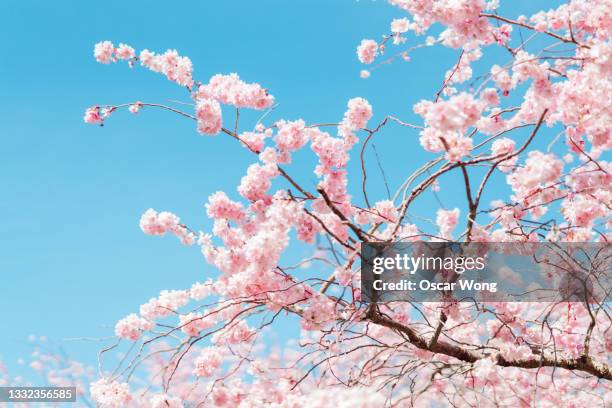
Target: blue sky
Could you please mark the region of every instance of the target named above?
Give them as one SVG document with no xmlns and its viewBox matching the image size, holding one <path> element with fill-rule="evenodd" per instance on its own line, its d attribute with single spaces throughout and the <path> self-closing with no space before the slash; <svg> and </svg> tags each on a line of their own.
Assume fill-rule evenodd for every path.
<svg viewBox="0 0 612 408">
<path fill-rule="evenodd" d="M 0 358 L 10 364 L 31 351 L 25 340 L 29 334 L 45 335 L 82 360 L 93 361 L 99 344 L 61 340 L 67 338 L 111 335 L 115 322 L 164 289 L 185 287 L 214 273 L 195 248 L 182 247 L 174 238 L 154 238 L 143 235 L 137 226 L 140 215 L 150 207 L 174 212 L 195 229 L 211 228 L 202 207 L 211 193 L 223 189 L 237 199 L 235 188 L 253 158 L 228 137 L 200 137 L 192 122 L 162 111 L 143 110 L 137 117 L 124 112 L 114 114 L 103 129 L 82 123 L 84 108 L 96 104 L 142 101 L 164 103 L 171 99 L 188 101 L 185 91 L 159 75 L 143 69 L 129 69 L 126 64 L 100 65 L 92 57 L 93 44 L 106 39 L 160 52 L 172 47 L 193 60 L 196 78 L 205 81 L 214 74 L 236 72 L 247 82 L 258 82 L 271 90 L 279 105 L 270 120 L 304 118 L 308 123 L 338 121 L 342 116 L 348 99 L 359 95 L 368 99 L 374 107 L 376 121 L 388 114 L 416 122 L 411 106 L 420 99 L 432 97 L 440 86 L 444 72 L 453 66 L 459 51 L 436 47 L 416 51 L 410 63 L 399 62 L 376 71 L 369 80 L 360 80 L 355 48 L 362 38 L 380 39 L 392 18 L 404 16 L 402 12 L 382 1 L 320 0 L 210 1 L 171 6 L 169 2 L 79 1 L 46 2 L 8 0 L 0 3 L 0 79 L 2 94 L 0 101 L 0 223 L 3 238 L 0 248 Z M 411 170 L 432 156 L 421 151 L 416 132 L 392 126 L 375 141 L 391 185 L 396 187 Z M 289 168 L 307 187 L 315 184 L 310 158 Z M 450 207 L 463 205 L 451 176 L 441 193 Z M 377 168 L 373 163 L 370 168 L 373 201 L 386 198 Z M 532 1 L 513 1 L 509 16 L 536 11 Z M 431 215 L 435 204 L 430 193 L 415 205 L 414 212 Z M 359 195 L 358 160 L 353 159 L 350 167 L 358 177 L 351 180 L 351 191 Z M 250 130 L 257 115 L 246 113 L 241 130 Z"/>
</svg>

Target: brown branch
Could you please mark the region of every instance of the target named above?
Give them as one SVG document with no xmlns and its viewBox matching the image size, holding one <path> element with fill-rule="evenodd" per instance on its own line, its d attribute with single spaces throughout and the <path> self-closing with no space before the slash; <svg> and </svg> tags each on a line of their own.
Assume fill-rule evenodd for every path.
<svg viewBox="0 0 612 408">
<path fill-rule="evenodd" d="M 404 336 L 409 340 L 411 344 L 420 349 L 429 351 L 433 353 L 446 355 L 468 363 L 474 363 L 489 356 L 465 349 L 460 346 L 439 340 L 430 345 L 425 338 L 416 333 L 413 329 L 389 318 L 379 313 L 376 307 L 371 306 L 368 311 L 366 319 L 378 325 L 389 328 Z M 496 360 L 497 365 L 504 367 L 513 367 L 529 369 L 544 367 L 555 367 L 585 372 L 596 377 L 612 381 L 612 373 L 609 366 L 603 363 L 598 362 L 587 356 L 571 359 L 563 359 L 547 357 L 543 354 L 537 358 L 531 359 L 525 359 L 509 360 L 498 354 Z"/>
<path fill-rule="evenodd" d="M 509 19 L 498 15 L 486 13 L 481 13 L 480 16 L 483 17 L 491 18 L 514 25 L 529 29 L 530 30 L 537 31 L 534 26 L 524 23 Z M 572 43 L 577 45 L 581 47 L 589 48 L 588 46 L 578 43 L 575 39 L 571 38 L 567 38 L 551 32 L 549 31 L 543 31 L 541 32 L 561 41 L 567 43 Z"/>
</svg>

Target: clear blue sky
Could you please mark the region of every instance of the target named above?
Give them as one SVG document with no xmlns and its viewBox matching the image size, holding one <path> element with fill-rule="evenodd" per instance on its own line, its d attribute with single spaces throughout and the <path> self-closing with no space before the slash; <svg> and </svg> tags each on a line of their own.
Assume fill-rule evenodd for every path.
<svg viewBox="0 0 612 408">
<path fill-rule="evenodd" d="M 0 250 L 0 357 L 10 364 L 31 351 L 25 340 L 29 334 L 46 335 L 78 358 L 93 362 L 99 344 L 61 341 L 68 337 L 110 335 L 116 321 L 165 288 L 183 288 L 213 273 L 196 248 L 184 248 L 175 239 L 144 236 L 138 227 L 139 215 L 149 207 L 176 212 L 192 227 L 205 230 L 211 227 L 202 208 L 211 192 L 223 189 L 236 198 L 235 188 L 253 157 L 227 137 L 210 138 L 197 135 L 192 122 L 165 112 L 145 110 L 135 117 L 125 112 L 115 114 L 103 129 L 82 123 L 83 109 L 96 103 L 120 103 L 130 101 L 165 102 L 170 99 L 187 100 L 186 92 L 157 74 L 139 68 L 129 69 L 126 64 L 100 65 L 92 57 L 93 43 L 106 39 L 156 51 L 174 48 L 193 59 L 196 78 L 205 81 L 215 73 L 237 72 L 244 80 L 258 82 L 269 89 L 280 105 L 270 119 L 303 117 L 308 123 L 340 120 L 350 97 L 363 96 L 372 103 L 378 121 L 385 113 L 416 121 L 410 106 L 421 98 L 433 98 L 445 71 L 452 67 L 459 51 L 435 47 L 415 52 L 410 64 L 399 62 L 376 71 L 369 80 L 360 80 L 355 48 L 362 38 L 380 39 L 392 18 L 404 16 L 402 12 L 383 1 L 320 0 L 212 1 L 171 2 L 111 1 L 104 2 L 7 0 L 0 3 L 0 79 L 2 96 L 0 100 L 0 224 L 2 235 Z M 416 132 L 391 126 L 376 143 L 392 186 L 398 186 L 404 177 L 430 156 L 421 151 Z M 442 193 L 451 208 L 462 204 L 463 197 L 450 178 Z M 294 165 L 291 169 L 307 187 L 317 182 L 307 165 Z M 385 199 L 377 168 L 373 163 L 370 168 L 374 199 Z M 508 15 L 533 12 L 536 5 L 526 1 L 513 1 Z M 435 204 L 430 194 L 413 209 L 429 215 Z M 359 180 L 354 177 L 350 188 L 358 196 Z M 244 120 L 242 130 L 248 129 L 254 122 Z M 351 170 L 357 170 L 358 160 L 352 159 Z"/>
</svg>

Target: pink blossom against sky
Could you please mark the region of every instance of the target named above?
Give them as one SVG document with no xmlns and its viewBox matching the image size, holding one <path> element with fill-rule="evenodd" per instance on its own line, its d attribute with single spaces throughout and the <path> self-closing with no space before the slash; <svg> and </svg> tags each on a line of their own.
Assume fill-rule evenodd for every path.
<svg viewBox="0 0 612 408">
<path fill-rule="evenodd" d="M 168 20 L 177 29 L 165 36 L 149 27 L 135 31 L 129 7 L 112 27 L 88 14 L 89 24 L 62 14 L 87 35 L 54 32 L 65 44 L 60 57 L 28 65 L 29 56 L 7 38 L 10 58 L 5 78 L 36 77 L 8 87 L 12 100 L 3 107 L 11 119 L 0 125 L 7 142 L 6 205 L 8 281 L 0 290 L 5 307 L 7 332 L 25 339 L 25 330 L 72 338 L 77 356 L 88 349 L 85 339 L 114 335 L 121 341 L 116 357 L 143 358 L 128 342 L 156 349 L 137 375 L 149 373 L 158 393 L 140 396 L 132 378 L 102 362 L 97 376 L 77 363 L 68 365 L 99 406 L 179 406 L 196 401 L 189 391 L 194 375 L 209 392 L 201 397 L 211 406 L 257 405 L 302 406 L 309 394 L 322 406 L 344 398 L 370 407 L 392 398 L 409 375 L 391 376 L 393 385 L 380 381 L 406 360 L 428 374 L 429 383 L 414 377 L 424 403 L 450 396 L 477 404 L 490 389 L 510 407 L 543 399 L 560 406 L 571 406 L 574 396 L 591 405 L 605 396 L 611 374 L 604 365 L 612 343 L 604 329 L 606 315 L 573 303 L 542 313 L 547 306 L 505 303 L 479 308 L 455 304 L 365 306 L 362 302 L 356 261 L 360 241 L 397 239 L 499 241 L 607 241 L 610 236 L 610 106 L 605 102 L 610 90 L 609 1 L 593 7 L 581 0 L 537 15 L 526 2 L 499 8 L 497 2 L 391 0 L 389 4 L 322 4 L 324 19 L 368 20 L 368 25 L 336 24 L 312 34 L 308 8 L 286 5 L 293 42 L 275 25 L 256 32 L 245 23 L 228 37 L 220 35 L 226 6 L 201 5 L 203 16 L 215 9 L 209 27 L 188 29 L 154 6 L 149 19 Z M 61 359 L 43 349 L 34 353 L 29 367 L 61 383 L 55 369 Z M 19 372 L 25 363 L 14 358 L 24 348 L 8 337 L 1 357 Z M 391 192 L 430 159 L 404 196 Z M 26 16 L 28 5 L 10 5 L 4 15 Z M 569 47 L 562 58 L 548 50 L 554 46 Z M 544 314 L 552 337 L 546 337 L 539 320 Z M 266 17 L 265 1 L 250 10 Z M 165 359 L 167 342 L 174 343 L 176 353 Z M 45 68 L 46 89 L 34 73 Z M 555 374 L 564 392 L 551 391 Z M 358 384 L 350 367 L 361 367 Z M 28 108 L 35 94 L 39 112 Z M 296 58 L 279 58 L 281 49 Z M 509 16 L 482 15 L 496 10 Z M 549 367 L 564 361 L 558 373 Z M 0 381 L 12 378 L 2 369 Z"/>
</svg>

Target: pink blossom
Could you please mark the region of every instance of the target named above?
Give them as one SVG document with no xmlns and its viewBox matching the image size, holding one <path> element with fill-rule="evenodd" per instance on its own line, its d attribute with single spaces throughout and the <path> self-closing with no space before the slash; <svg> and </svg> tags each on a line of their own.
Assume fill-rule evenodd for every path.
<svg viewBox="0 0 612 408">
<path fill-rule="evenodd" d="M 263 166 L 256 163 L 248 167 L 247 174 L 242 179 L 238 189 L 239 193 L 248 200 L 253 201 L 265 198 L 267 190 L 271 187 L 271 179 L 277 176 L 278 172 L 275 166 L 271 165 L 267 165 Z"/>
<path fill-rule="evenodd" d="M 273 165 L 285 162 L 282 157 L 282 153 L 276 149 L 272 147 L 267 147 L 259 154 L 259 158 L 261 162 L 267 165 Z M 288 151 L 284 153 L 288 156 Z"/>
<path fill-rule="evenodd" d="M 233 324 L 224 330 L 216 333 L 213 335 L 212 342 L 217 345 L 226 344 L 237 344 L 246 342 L 252 339 L 255 334 L 254 330 L 248 327 L 247 323 L 243 319 L 238 322 Z"/>
<path fill-rule="evenodd" d="M 141 52 L 139 58 L 142 66 L 146 67 L 155 72 L 163 73 L 168 79 L 177 83 L 182 86 L 190 88 L 193 86 L 193 82 L 192 74 L 193 68 L 191 60 L 188 57 L 180 56 L 176 50 L 168 50 L 163 54 L 158 55 L 146 49 Z"/>
<path fill-rule="evenodd" d="M 442 131 L 464 131 L 470 126 L 476 123 L 480 116 L 483 106 L 469 94 L 465 93 L 461 93 L 452 97 L 446 101 L 441 101 L 431 104 L 427 109 L 424 115 L 426 124 Z"/>
<path fill-rule="evenodd" d="M 515 147 L 515 143 L 512 139 L 506 138 L 499 138 L 492 143 L 491 149 L 492 155 L 499 158 L 510 154 L 514 151 Z M 518 156 L 513 157 L 505 160 L 498 165 L 499 169 L 504 172 L 508 172 L 512 170 L 516 164 Z"/>
<path fill-rule="evenodd" d="M 116 381 L 111 381 L 103 378 L 90 384 L 90 391 L 92 398 L 100 408 L 121 408 L 127 406 L 132 399 L 132 397 L 129 391 L 129 387 L 127 383 L 120 383 Z"/>
<path fill-rule="evenodd" d="M 560 361 L 581 362 L 591 319 L 584 304 L 560 304 L 551 309 L 535 303 L 488 302 L 477 308 L 461 302 L 432 303 L 380 302 L 374 313 L 362 301 L 359 254 L 362 237 L 382 242 L 465 239 L 492 245 L 496 242 L 530 243 L 542 240 L 587 242 L 612 240 L 609 204 L 612 200 L 612 163 L 602 160 L 612 146 L 610 96 L 612 21 L 608 3 L 577 0 L 518 21 L 527 40 L 535 30 L 545 30 L 523 48 L 511 40 L 512 16 L 497 15 L 497 0 L 389 0 L 404 13 L 391 22 L 391 35 L 384 35 L 382 44 L 364 39 L 356 51 L 361 62 L 370 64 L 388 48 L 388 62 L 428 57 L 412 49 L 438 45 L 457 48 L 458 59 L 442 68 L 434 99 L 414 104 L 413 109 L 423 120 L 423 127 L 406 123 L 405 105 L 395 114 L 403 120 L 389 120 L 375 127 L 376 141 L 390 134 L 405 135 L 408 150 L 414 146 L 416 133 L 424 150 L 444 156 L 425 165 L 407 163 L 412 175 L 398 185 L 395 200 L 379 200 L 384 189 L 369 176 L 378 169 L 365 161 L 348 165 L 359 132 L 372 120 L 372 106 L 363 98 L 353 98 L 337 127 L 322 118 L 318 129 L 300 120 L 264 124 L 268 115 L 255 115 L 256 125 L 248 125 L 251 114 L 240 111 L 236 121 L 237 137 L 251 160 L 237 190 L 246 201 L 232 201 L 224 191 L 212 194 L 205 208 L 213 227 L 197 236 L 211 278 L 186 290 L 164 291 L 140 306 L 140 315 L 130 315 L 116 324 L 117 336 L 135 340 L 156 323 L 169 330 L 174 346 L 209 344 L 215 345 L 177 358 L 154 354 L 163 345 L 151 343 L 151 386 L 172 377 L 164 392 L 129 401 L 138 406 L 208 405 L 222 407 L 382 406 L 390 403 L 435 406 L 458 401 L 459 405 L 479 406 L 492 401 L 511 406 L 531 406 L 545 400 L 553 406 L 599 406 L 607 390 L 593 373 L 550 366 Z M 268 109 L 275 100 L 261 84 L 244 82 L 235 74 L 213 76 L 207 84 L 193 84 L 191 61 L 171 49 L 160 56 L 144 49 L 137 59 L 131 47 L 100 44 L 95 52 L 101 62 L 140 60 L 142 65 L 188 87 L 201 133 L 222 131 L 221 103 L 236 108 Z M 187 243 L 197 238 L 174 214 L 150 210 L 141 217 L 141 229 L 150 235 L 174 234 Z M 278 351 L 264 347 L 269 319 L 280 320 L 290 314 L 302 329 L 295 345 Z M 589 360 L 598 365 L 612 348 L 612 338 L 605 333 L 606 315 L 598 313 L 591 336 Z M 472 202 L 485 186 L 469 232 L 457 229 L 460 219 L 459 205 L 466 206 L 465 187 L 462 168 L 469 172 Z M 417 213 L 443 185 L 447 209 L 428 208 L 436 213 L 435 226 L 428 225 Z M 505 200 L 497 200 L 499 174 L 486 175 L 491 165 L 505 173 L 512 192 Z M 95 107 L 86 113 L 86 122 L 100 124 L 119 107 Z M 315 156 L 314 181 L 299 172 L 306 168 L 300 152 L 308 144 Z M 428 348 L 442 311 L 447 315 L 434 353 Z M 415 360 L 414 376 L 402 376 L 398 359 Z M 398 50 L 409 30 L 422 37 Z M 37 353 L 32 367 L 46 369 L 47 359 Z M 375 204 L 363 209 L 361 188 Z M 381 166 L 385 170 L 396 161 L 385 153 Z M 571 44 L 546 53 L 542 49 L 559 42 Z M 360 387 L 345 387 L 358 372 Z M 419 338 L 405 344 L 399 332 Z M 348 188 L 357 168 L 359 185 Z M 578 165 L 566 170 L 570 155 Z M 550 153 L 533 149 L 550 144 Z M 193 375 L 201 377 L 194 393 Z M 528 344 L 541 348 L 535 356 Z M 307 371 L 323 359 L 320 369 Z M 484 49 L 491 57 L 480 62 Z M 547 213 L 545 223 L 534 222 Z M 466 349 L 471 358 L 460 360 Z M 492 58 L 501 65 L 486 65 Z M 324 131 L 337 128 L 337 136 Z M 525 366 L 543 364 L 536 370 Z M 542 332 L 543 318 L 548 331 Z"/>
<path fill-rule="evenodd" d="M 208 216 L 217 219 L 221 218 L 236 221 L 242 220 L 245 216 L 242 204 L 231 200 L 227 196 L 224 192 L 218 191 L 209 197 L 209 202 L 206 206 Z"/>
<path fill-rule="evenodd" d="M 274 97 L 258 84 L 249 84 L 242 81 L 237 74 L 233 73 L 228 75 L 222 75 L 218 74 L 213 76 L 206 85 L 201 85 L 196 92 L 196 99 L 215 99 L 221 103 L 235 106 L 237 108 L 248 108 L 260 110 L 268 108 L 274 104 Z"/>
<path fill-rule="evenodd" d="M 447 132 L 440 131 L 432 127 L 428 127 L 421 131 L 419 140 L 424 149 L 431 152 L 446 152 L 445 157 L 449 160 L 455 162 L 470 154 L 472 147 L 472 139 L 468 137 L 464 137 L 459 133 L 455 131 Z"/>
<path fill-rule="evenodd" d="M 31 362 L 29 366 L 34 370 L 40 372 L 44 370 L 44 364 L 37 360 L 35 360 Z"/>
<path fill-rule="evenodd" d="M 612 198 L 612 193 L 601 190 L 593 194 L 578 194 L 570 198 L 563 201 L 561 211 L 569 222 L 574 226 L 587 227 L 592 227 L 595 220 L 601 217 L 605 217 L 609 215 L 609 211 L 606 206 L 605 202 L 609 202 Z"/>
<path fill-rule="evenodd" d="M 380 217 L 377 221 L 382 222 L 386 222 L 388 223 L 397 221 L 398 213 L 393 202 L 389 200 L 383 200 L 385 201 L 380 201 L 375 204 L 375 210 Z"/>
<path fill-rule="evenodd" d="M 208 314 L 206 310 L 203 314 L 191 313 L 186 314 L 179 317 L 179 326 L 182 332 L 192 337 L 198 336 L 200 332 L 214 326 L 217 323 L 212 314 Z"/>
<path fill-rule="evenodd" d="M 212 285 L 212 280 L 203 283 L 197 282 L 193 284 L 189 291 L 189 295 L 191 299 L 196 300 L 201 300 L 207 297 L 214 292 Z"/>
<path fill-rule="evenodd" d="M 222 125 L 221 107 L 217 101 L 212 99 L 201 99 L 197 101 L 196 109 L 197 125 L 198 131 L 202 134 L 214 135 L 220 132 Z"/>
<path fill-rule="evenodd" d="M 308 243 L 312 243 L 314 240 L 317 233 L 321 231 L 321 226 L 315 219 L 304 212 L 301 212 L 298 216 L 298 220 L 295 227 L 297 231 L 297 238 Z"/>
<path fill-rule="evenodd" d="M 164 235 L 168 232 L 170 232 L 177 236 L 185 245 L 192 245 L 195 239 L 195 235 L 180 223 L 180 219 L 175 214 L 168 212 L 162 212 L 158 213 L 153 209 L 149 209 L 141 216 L 140 223 L 140 227 L 143 232 L 148 235 Z"/>
<path fill-rule="evenodd" d="M 491 68 L 491 72 L 492 78 L 495 83 L 498 87 L 503 93 L 504 95 L 508 95 L 509 92 L 514 86 L 512 82 L 512 79 L 506 70 L 502 68 L 497 65 L 493 65 Z"/>
<path fill-rule="evenodd" d="M 489 379 L 494 379 L 496 374 L 496 368 L 495 370 L 496 363 L 490 358 L 483 358 L 474 363 L 473 368 L 473 374 L 469 377 L 470 381 L 470 386 L 477 388 L 481 387 L 486 384 Z"/>
<path fill-rule="evenodd" d="M 500 102 L 498 94 L 495 88 L 487 88 L 483 91 L 482 95 L 482 99 L 486 102 L 489 107 L 493 107 L 498 106 Z"/>
<path fill-rule="evenodd" d="M 170 214 L 164 216 L 164 223 L 162 224 L 159 219 L 159 214 L 153 209 L 148 209 L 142 216 L 140 220 L 140 226 L 144 233 L 150 235 L 162 235 L 166 233 L 170 222 L 174 224 L 169 226 L 172 228 L 177 226 L 179 222 L 179 219 L 171 216 Z"/>
<path fill-rule="evenodd" d="M 95 106 L 87 109 L 83 118 L 85 123 L 96 124 L 101 124 L 103 123 L 103 119 L 99 113 L 99 107 Z"/>
<path fill-rule="evenodd" d="M 332 167 L 342 168 L 346 166 L 349 158 L 345 147 L 347 147 L 342 139 L 331 137 L 328 133 L 321 131 L 317 128 L 311 128 L 307 130 L 311 141 L 311 148 L 319 158 L 320 166 L 314 171 L 320 175 L 330 171 Z"/>
<path fill-rule="evenodd" d="M 263 152 L 265 144 L 265 139 L 272 135 L 272 129 L 266 129 L 265 131 L 247 132 L 240 134 L 240 140 L 251 150 L 255 152 Z"/>
<path fill-rule="evenodd" d="M 195 368 L 193 372 L 197 377 L 209 377 L 220 367 L 222 359 L 222 354 L 218 348 L 214 347 L 207 347 L 202 350 L 199 356 L 195 361 Z"/>
<path fill-rule="evenodd" d="M 158 299 L 157 305 L 162 308 L 174 311 L 178 310 L 181 307 L 186 305 L 189 301 L 189 295 L 187 291 L 183 290 L 162 290 Z"/>
<path fill-rule="evenodd" d="M 378 45 L 375 40 L 367 39 L 363 39 L 357 49 L 357 54 L 359 61 L 365 64 L 371 64 L 374 60 L 378 53 Z"/>
<path fill-rule="evenodd" d="M 363 98 L 357 97 L 349 100 L 347 105 L 348 109 L 345 113 L 343 120 L 340 127 L 340 132 L 345 138 L 347 134 L 366 127 L 367 123 L 372 118 L 372 108 L 368 101 Z"/>
<path fill-rule="evenodd" d="M 335 278 L 338 282 L 341 285 L 346 286 L 350 284 L 352 279 L 352 275 L 353 275 L 352 271 L 349 269 L 343 268 L 345 269 L 337 269 L 334 273 Z"/>
<path fill-rule="evenodd" d="M 308 142 L 308 136 L 305 131 L 305 125 L 304 121 L 300 119 L 300 120 L 289 122 L 283 120 L 276 123 L 276 125 L 279 129 L 277 134 L 274 139 L 279 150 L 289 152 L 297 150 L 303 147 Z"/>
<path fill-rule="evenodd" d="M 156 72 L 161 72 L 161 66 L 159 65 L 159 61 L 155 57 L 157 56 L 152 52 L 147 49 L 145 49 L 140 52 L 139 58 L 141 65 L 147 67 L 152 70 Z"/>
<path fill-rule="evenodd" d="M 96 60 L 100 63 L 107 64 L 113 61 L 113 54 L 115 50 L 114 45 L 109 41 L 103 41 L 95 44 L 94 51 L 94 56 Z"/>
<path fill-rule="evenodd" d="M 431 0 L 420 1 L 416 2 L 403 0 L 390 0 L 391 4 L 403 9 L 413 15 L 415 24 L 413 29 L 418 33 L 425 32 L 433 23 L 438 22 L 448 27 L 442 34 L 444 44 L 448 46 L 456 47 L 464 42 L 477 40 L 482 43 L 488 43 L 492 41 L 491 31 L 491 27 L 486 19 L 479 17 L 484 8 L 484 2 L 480 0 L 469 0 L 458 2 L 447 2 L 441 3 Z"/>
<path fill-rule="evenodd" d="M 557 181 L 563 168 L 563 162 L 556 158 L 554 154 L 545 154 L 538 151 L 530 151 L 524 166 L 517 169 L 507 177 L 508 182 L 518 197 L 526 197 L 536 189 L 545 186 L 545 184 Z"/>
<path fill-rule="evenodd" d="M 391 23 L 391 32 L 396 33 L 404 33 L 408 31 L 409 29 L 409 22 L 407 18 L 403 18 L 399 19 L 394 19 Z"/>
<path fill-rule="evenodd" d="M 512 26 L 508 24 L 502 24 L 499 28 L 495 29 L 494 28 L 495 35 L 499 44 L 506 44 L 510 39 L 511 34 L 512 30 Z"/>
<path fill-rule="evenodd" d="M 117 59 L 125 60 L 129 60 L 133 58 L 135 58 L 135 52 L 133 48 L 125 44 L 122 43 L 121 42 L 115 51 L 115 54 Z"/>
<path fill-rule="evenodd" d="M 135 103 L 130 105 L 129 107 L 129 111 L 134 114 L 137 114 L 140 110 L 142 108 L 142 104 L 141 102 L 137 102 Z"/>
<path fill-rule="evenodd" d="M 149 403 L 150 408 L 183 408 L 184 406 L 180 398 L 171 396 L 167 394 L 155 394 L 150 398 Z"/>
<path fill-rule="evenodd" d="M 334 318 L 336 314 L 336 306 L 334 302 L 326 296 L 320 294 L 316 294 L 310 299 L 308 308 L 304 311 L 303 316 L 304 320 L 302 322 L 303 327 L 308 330 L 315 330 L 317 329 Z"/>
<path fill-rule="evenodd" d="M 440 230 L 440 236 L 447 239 L 452 239 L 451 233 L 455 228 L 457 224 L 460 212 L 458 208 L 452 210 L 448 210 L 440 209 L 437 211 L 436 224 Z"/>
<path fill-rule="evenodd" d="M 152 298 L 146 303 L 141 305 L 139 312 L 142 317 L 149 320 L 153 320 L 159 317 L 164 317 L 176 311 L 187 304 L 189 301 L 189 291 L 175 290 L 169 291 L 164 289 L 157 298 Z"/>
<path fill-rule="evenodd" d="M 153 325 L 151 322 L 135 314 L 131 314 L 118 321 L 115 327 L 115 333 L 118 337 L 135 341 L 140 337 L 142 331 L 152 330 Z"/>
</svg>

